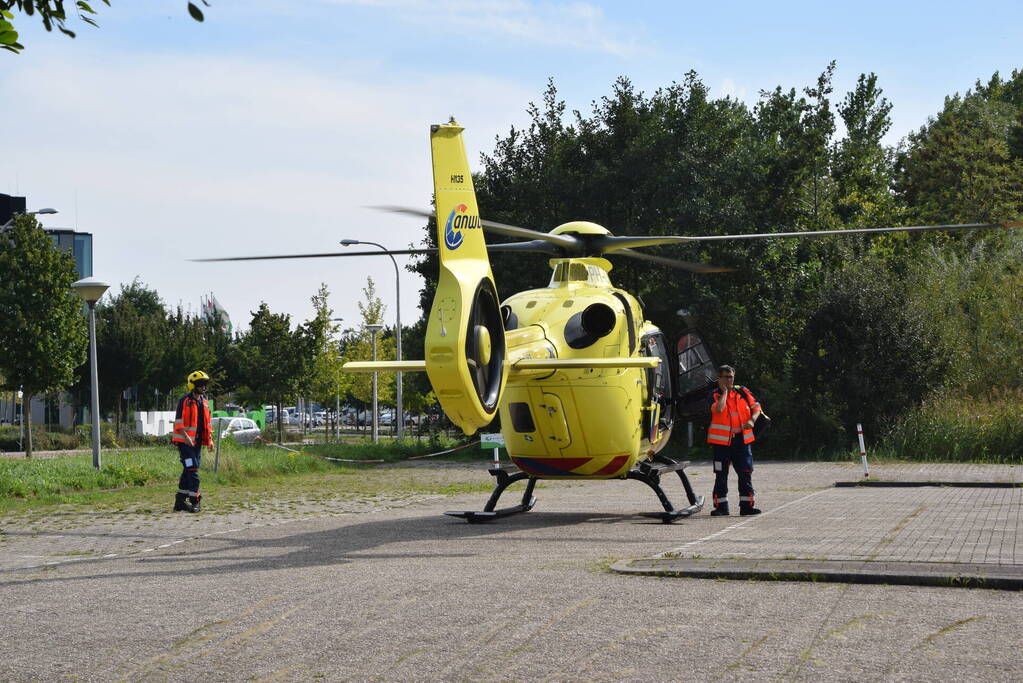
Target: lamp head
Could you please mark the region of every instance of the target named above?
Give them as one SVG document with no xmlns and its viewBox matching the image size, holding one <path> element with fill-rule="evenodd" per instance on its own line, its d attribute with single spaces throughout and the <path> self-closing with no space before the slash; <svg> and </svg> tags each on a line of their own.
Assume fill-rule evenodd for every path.
<svg viewBox="0 0 1023 683">
<path fill-rule="evenodd" d="M 360 244 L 360 240 L 348 239 L 344 239 L 340 241 L 340 244 L 344 246 L 349 246 L 353 245 Z"/>
<path fill-rule="evenodd" d="M 91 305 L 96 303 L 103 295 L 110 285 L 94 277 L 88 277 L 75 282 L 71 286 L 85 302 Z"/>
</svg>

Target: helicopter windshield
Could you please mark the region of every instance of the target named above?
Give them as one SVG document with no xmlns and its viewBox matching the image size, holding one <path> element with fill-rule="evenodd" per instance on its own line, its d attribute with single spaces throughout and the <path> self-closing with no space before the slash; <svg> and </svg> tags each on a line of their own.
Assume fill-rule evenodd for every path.
<svg viewBox="0 0 1023 683">
<path fill-rule="evenodd" d="M 556 263 L 549 286 L 554 287 L 564 283 L 573 282 L 584 282 L 595 286 L 610 287 L 611 283 L 606 271 L 598 266 L 577 260 L 567 260 Z"/>
</svg>

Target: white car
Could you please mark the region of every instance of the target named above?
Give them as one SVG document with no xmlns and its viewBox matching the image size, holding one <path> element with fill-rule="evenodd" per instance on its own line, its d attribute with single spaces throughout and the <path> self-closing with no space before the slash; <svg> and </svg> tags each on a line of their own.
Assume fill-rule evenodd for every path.
<svg viewBox="0 0 1023 683">
<path fill-rule="evenodd" d="M 211 419 L 211 429 L 215 440 L 219 427 L 221 438 L 232 437 L 237 443 L 246 445 L 254 443 L 262 433 L 256 422 L 250 418 L 238 417 L 216 417 Z"/>
</svg>

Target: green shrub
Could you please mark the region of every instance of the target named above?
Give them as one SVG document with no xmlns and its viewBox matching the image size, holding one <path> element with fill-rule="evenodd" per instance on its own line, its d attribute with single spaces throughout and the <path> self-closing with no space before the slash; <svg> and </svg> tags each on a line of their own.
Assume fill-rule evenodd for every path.
<svg viewBox="0 0 1023 683">
<path fill-rule="evenodd" d="M 107 423 L 100 423 L 100 444 L 102 448 L 116 448 L 120 446 L 116 437 L 116 432 L 113 424 Z M 89 423 L 84 425 L 79 425 L 75 428 L 80 438 L 83 447 L 91 445 L 91 440 L 92 428 Z"/>
<path fill-rule="evenodd" d="M 154 478 L 154 474 L 141 466 L 134 464 L 109 464 L 102 467 L 101 473 L 111 480 L 112 487 L 127 485 L 143 486 L 149 481 Z"/>
<path fill-rule="evenodd" d="M 957 462 L 994 462 L 1023 463 L 1023 422 L 1019 419 L 1020 409 L 1023 405 L 1023 390 L 1000 390 L 981 398 L 965 396 L 936 395 L 929 398 L 921 405 L 908 411 L 889 425 L 878 445 L 878 452 L 902 459 Z"/>
<path fill-rule="evenodd" d="M 37 451 L 54 450 L 70 450 L 82 446 L 80 435 L 74 429 L 57 426 L 39 425 L 32 425 L 33 449 Z M 22 437 L 22 430 L 20 426 L 6 426 L 0 428 L 0 451 L 24 451 L 24 444 Z"/>
</svg>

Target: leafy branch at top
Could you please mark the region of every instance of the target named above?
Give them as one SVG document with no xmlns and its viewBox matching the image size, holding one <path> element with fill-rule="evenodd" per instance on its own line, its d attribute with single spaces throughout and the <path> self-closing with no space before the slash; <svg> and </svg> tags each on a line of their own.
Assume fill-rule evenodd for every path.
<svg viewBox="0 0 1023 683">
<path fill-rule="evenodd" d="M 14 16 L 13 10 L 29 16 L 38 15 L 47 31 L 51 31 L 55 28 L 70 38 L 76 38 L 76 33 L 67 27 L 68 15 L 64 0 L 0 0 L 0 48 L 18 54 L 25 46 L 18 42 L 19 36 L 13 24 Z M 97 14 L 90 4 L 84 0 L 76 0 L 73 4 L 75 13 L 80 20 L 94 27 L 99 26 L 93 17 Z M 194 2 L 187 2 L 187 9 L 190 16 L 199 23 L 205 19 L 202 11 Z M 210 3 L 206 0 L 199 0 L 203 6 L 209 7 Z M 109 7 L 110 0 L 99 0 Z"/>
</svg>

